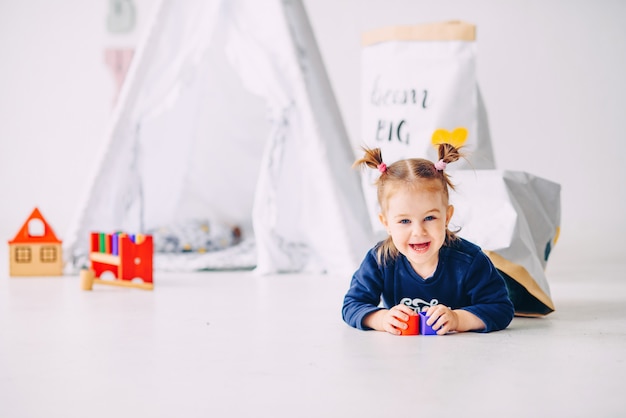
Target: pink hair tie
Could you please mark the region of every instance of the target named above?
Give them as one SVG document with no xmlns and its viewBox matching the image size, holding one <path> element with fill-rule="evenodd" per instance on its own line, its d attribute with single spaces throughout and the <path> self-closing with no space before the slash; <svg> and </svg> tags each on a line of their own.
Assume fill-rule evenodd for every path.
<svg viewBox="0 0 626 418">
<path fill-rule="evenodd" d="M 440 160 L 435 163 L 434 164 L 435 167 L 437 171 L 442 171 L 446 168 L 447 164 L 445 161 L 441 160 Z"/>
<path fill-rule="evenodd" d="M 387 167 L 385 163 L 380 163 L 377 167 L 380 173 L 385 173 L 387 171 Z"/>
</svg>

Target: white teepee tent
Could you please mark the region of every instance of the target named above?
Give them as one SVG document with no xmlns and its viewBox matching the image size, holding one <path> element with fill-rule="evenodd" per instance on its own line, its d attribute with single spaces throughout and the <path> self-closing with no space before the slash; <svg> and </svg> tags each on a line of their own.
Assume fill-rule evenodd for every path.
<svg viewBox="0 0 626 418">
<path fill-rule="evenodd" d="M 94 172 L 88 190 L 64 244 L 68 267 L 76 269 L 87 259 L 89 232 L 120 230 L 143 233 L 173 222 L 204 218 L 239 226 L 254 241 L 254 265 L 259 273 L 308 270 L 353 272 L 373 241 L 358 172 L 351 169 L 354 156 L 301 0 L 161 0 L 156 6 L 153 20 L 138 47 L 121 92 L 100 156 L 94 161 Z M 179 268 L 214 268 L 202 260 L 186 258 Z"/>
</svg>

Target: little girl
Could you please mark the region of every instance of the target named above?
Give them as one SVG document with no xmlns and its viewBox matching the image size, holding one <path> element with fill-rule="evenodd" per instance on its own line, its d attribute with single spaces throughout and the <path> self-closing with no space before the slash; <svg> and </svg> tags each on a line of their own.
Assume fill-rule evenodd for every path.
<svg viewBox="0 0 626 418">
<path fill-rule="evenodd" d="M 461 156 L 460 151 L 450 144 L 440 144 L 438 149 L 439 161 L 435 163 L 419 158 L 400 160 L 387 167 L 383 162 L 380 149 L 365 149 L 365 156 L 353 165 L 377 169 L 381 174 L 376 183 L 378 200 L 381 210 L 379 218 L 390 236 L 369 251 L 358 270 L 354 273 L 349 290 L 345 296 L 342 311 L 344 321 L 351 326 L 361 329 L 373 329 L 399 335 L 406 327 L 409 316 L 425 311 L 429 318 L 427 322 L 440 336 L 452 332 L 475 331 L 488 332 L 507 328 L 515 312 L 504 281 L 489 259 L 479 247 L 457 236 L 447 228 L 455 209 L 449 203 L 449 188 L 455 189 L 444 169 L 447 164 L 458 160 Z M 381 296 L 384 307 L 380 307 Z"/>
</svg>

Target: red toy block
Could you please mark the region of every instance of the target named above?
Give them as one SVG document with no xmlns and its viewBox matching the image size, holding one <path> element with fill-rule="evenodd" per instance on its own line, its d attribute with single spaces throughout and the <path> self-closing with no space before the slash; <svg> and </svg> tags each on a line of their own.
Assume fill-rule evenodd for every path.
<svg viewBox="0 0 626 418">
<path fill-rule="evenodd" d="M 401 330 L 401 335 L 419 335 L 420 333 L 420 317 L 417 315 L 411 315 L 406 323 L 407 323 L 408 327 L 407 329 L 403 330 Z"/>
</svg>

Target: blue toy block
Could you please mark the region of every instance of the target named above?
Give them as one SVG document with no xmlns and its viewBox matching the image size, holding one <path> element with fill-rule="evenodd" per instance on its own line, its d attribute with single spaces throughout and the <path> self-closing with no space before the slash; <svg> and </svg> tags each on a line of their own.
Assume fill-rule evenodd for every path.
<svg viewBox="0 0 626 418">
<path fill-rule="evenodd" d="M 436 331 L 430 326 L 426 323 L 429 317 L 431 316 L 427 316 L 425 312 L 420 312 L 420 334 L 423 335 L 436 335 Z"/>
</svg>

